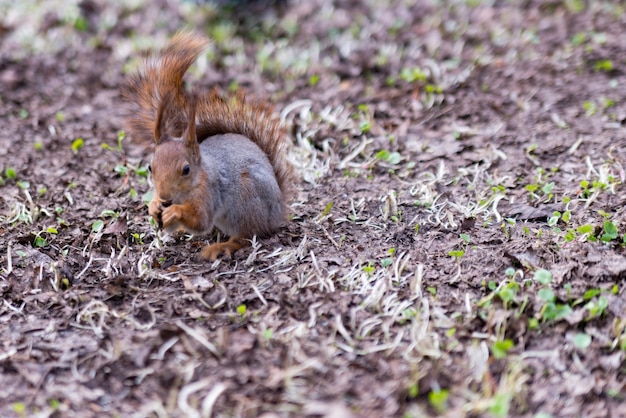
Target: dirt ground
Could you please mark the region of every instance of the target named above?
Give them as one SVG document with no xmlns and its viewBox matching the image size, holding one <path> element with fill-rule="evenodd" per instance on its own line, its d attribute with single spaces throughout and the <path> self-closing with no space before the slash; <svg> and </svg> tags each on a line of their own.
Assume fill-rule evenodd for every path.
<svg viewBox="0 0 626 418">
<path fill-rule="evenodd" d="M 146 417 L 424 417 L 428 416 L 559 417 L 626 417 L 626 213 L 623 206 L 626 156 L 626 7 L 619 1 L 343 0 L 223 2 L 51 1 L 0 2 L 0 296 L 0 417 Z M 194 257 L 203 244 L 219 237 L 163 237 L 150 225 L 146 207 L 148 151 L 139 148 L 123 135 L 125 108 L 118 89 L 146 52 L 162 48 L 173 33 L 187 26 L 211 35 L 215 42 L 188 73 L 188 82 L 199 88 L 245 89 L 251 96 L 270 99 L 283 119 L 294 145 L 290 157 L 298 172 L 297 197 L 291 202 L 292 220 L 280 233 L 216 263 L 197 263 Z"/>
</svg>

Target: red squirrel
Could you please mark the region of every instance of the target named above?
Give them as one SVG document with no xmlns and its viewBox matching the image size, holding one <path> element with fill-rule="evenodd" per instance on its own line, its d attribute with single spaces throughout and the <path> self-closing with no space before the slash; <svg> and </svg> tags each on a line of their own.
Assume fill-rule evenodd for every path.
<svg viewBox="0 0 626 418">
<path fill-rule="evenodd" d="M 271 106 L 264 102 L 249 102 L 242 93 L 223 97 L 215 90 L 202 94 L 187 95 L 183 88 L 183 77 L 188 68 L 209 44 L 209 40 L 200 34 L 186 31 L 176 34 L 160 54 L 147 58 L 143 66 L 137 73 L 130 75 L 121 93 L 139 109 L 127 118 L 127 126 L 132 139 L 144 143 L 154 141 L 155 147 L 150 167 L 155 193 L 149 205 L 149 215 L 166 231 L 173 232 L 181 229 L 193 234 L 205 234 L 215 227 L 230 237 L 228 241 L 205 246 L 198 257 L 204 260 L 215 260 L 220 256 L 231 256 L 234 252 L 247 245 L 254 236 L 267 237 L 286 223 L 288 211 L 287 202 L 293 182 L 293 170 L 286 157 L 288 142 Z"/>
</svg>

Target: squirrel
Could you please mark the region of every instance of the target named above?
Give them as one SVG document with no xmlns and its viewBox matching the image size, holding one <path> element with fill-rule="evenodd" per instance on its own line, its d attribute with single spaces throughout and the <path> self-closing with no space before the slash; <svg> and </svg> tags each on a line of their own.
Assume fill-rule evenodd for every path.
<svg viewBox="0 0 626 418">
<path fill-rule="evenodd" d="M 149 167 L 155 193 L 147 211 L 160 228 L 170 232 L 181 230 L 197 235 L 207 233 L 216 227 L 229 237 L 228 241 L 204 246 L 199 255 L 200 259 L 213 261 L 222 255 L 229 257 L 238 250 L 248 245 L 254 236 L 261 238 L 270 236 L 286 223 L 288 211 L 287 203 L 293 183 L 293 169 L 286 157 L 288 142 L 271 106 L 265 101 L 250 102 L 242 92 L 224 97 L 215 89 L 203 94 L 187 94 L 183 87 L 183 76 L 191 65 L 211 41 L 197 32 L 185 31 L 176 33 L 160 54 L 146 58 L 143 68 L 128 77 L 127 83 L 122 87 L 122 95 L 139 109 L 127 118 L 127 127 L 132 139 L 141 143 L 154 142 L 154 154 Z"/>
</svg>

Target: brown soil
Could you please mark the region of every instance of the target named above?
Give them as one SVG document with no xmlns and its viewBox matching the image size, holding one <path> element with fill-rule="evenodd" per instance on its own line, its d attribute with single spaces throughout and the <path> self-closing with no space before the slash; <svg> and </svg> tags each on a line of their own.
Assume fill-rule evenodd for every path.
<svg viewBox="0 0 626 418">
<path fill-rule="evenodd" d="M 0 416 L 129 416 L 358 417 L 487 416 L 626 417 L 626 274 L 625 233 L 626 89 L 626 10 L 620 2 L 544 1 L 293 1 L 221 2 L 219 7 L 191 2 L 135 2 L 133 7 L 97 0 L 66 2 L 54 1 L 0 7 L 0 168 L 3 181 L 0 196 Z M 145 175 L 150 153 L 119 137 L 126 111 L 118 89 L 146 51 L 160 48 L 181 27 L 194 27 L 211 35 L 216 42 L 191 70 L 189 81 L 199 88 L 245 89 L 250 95 L 269 99 L 283 115 L 294 145 L 291 158 L 298 171 L 298 195 L 291 205 L 293 219 L 282 232 L 217 263 L 196 263 L 194 256 L 211 237 L 157 237 L 142 197 L 151 189 Z M 553 281 L 540 281 L 547 269 Z"/>
</svg>

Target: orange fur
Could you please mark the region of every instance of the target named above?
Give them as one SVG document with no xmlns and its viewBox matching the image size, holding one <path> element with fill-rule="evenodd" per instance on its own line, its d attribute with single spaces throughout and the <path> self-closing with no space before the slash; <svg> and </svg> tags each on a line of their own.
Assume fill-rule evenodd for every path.
<svg viewBox="0 0 626 418">
<path fill-rule="evenodd" d="M 208 246 L 205 246 L 201 252 L 200 257 L 202 260 L 206 260 L 215 261 L 221 253 L 229 257 L 238 250 L 247 246 L 250 245 L 249 241 L 232 237 L 228 241 L 221 243 L 215 243 Z"/>
</svg>

